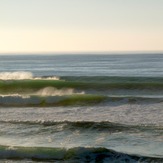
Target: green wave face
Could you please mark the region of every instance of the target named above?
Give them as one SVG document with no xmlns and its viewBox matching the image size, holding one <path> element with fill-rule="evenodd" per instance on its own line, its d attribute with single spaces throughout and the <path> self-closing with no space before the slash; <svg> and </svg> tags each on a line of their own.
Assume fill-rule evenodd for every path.
<svg viewBox="0 0 163 163">
<path fill-rule="evenodd" d="M 101 77 L 90 77 L 70 78 L 66 77 L 60 80 L 18 80 L 0 81 L 0 92 L 3 93 L 14 93 L 25 92 L 27 93 L 37 91 L 40 89 L 47 87 L 54 87 L 58 89 L 67 88 L 72 88 L 78 90 L 103 90 L 103 91 L 107 90 L 118 89 L 125 89 L 129 90 L 136 89 L 158 90 L 159 89 L 163 90 L 163 79 L 161 78 L 133 78 L 125 77 L 127 78 L 104 77 L 104 79 Z"/>
<path fill-rule="evenodd" d="M 143 102 L 163 102 L 163 78 L 144 78 L 122 77 L 63 77 L 59 80 L 45 80 L 41 79 L 35 80 L 36 79 L 26 80 L 0 80 L 0 106 L 75 106 L 92 105 L 110 102 L 124 101 L 128 103 Z M 154 95 L 152 96 L 160 95 L 160 98 L 150 98 L 146 95 Z"/>
<path fill-rule="evenodd" d="M 136 97 L 111 97 L 102 95 L 84 94 L 74 94 L 76 95 L 56 96 L 30 96 L 26 97 L 20 96 L 0 96 L 0 106 L 7 107 L 46 107 L 71 106 L 82 106 L 101 105 L 112 105 L 132 104 L 151 103 L 159 103 L 163 102 L 163 98 L 156 98 Z"/>
<path fill-rule="evenodd" d="M 68 149 L 60 148 L 56 148 L 36 147 L 18 147 L 0 146 L 0 159 L 6 159 L 19 160 L 28 159 L 38 161 L 63 161 L 90 162 L 94 162 L 103 161 L 107 159 L 109 162 L 115 160 L 113 161 L 122 162 L 145 162 L 152 161 L 159 162 L 163 161 L 163 158 L 154 158 L 139 156 L 134 156 L 127 154 L 120 153 L 104 148 L 84 148 L 80 147 Z"/>
<path fill-rule="evenodd" d="M 106 97 L 105 96 L 97 95 L 90 95 L 85 94 L 81 95 L 77 95 L 61 96 L 49 96 L 45 97 L 35 96 L 31 96 L 26 98 L 18 97 L 20 96 L 15 97 L 11 96 L 4 97 L 0 97 L 0 106 L 6 106 L 25 107 L 34 106 L 38 107 L 57 106 L 84 106 L 98 104 L 104 101 L 105 101 Z"/>
</svg>

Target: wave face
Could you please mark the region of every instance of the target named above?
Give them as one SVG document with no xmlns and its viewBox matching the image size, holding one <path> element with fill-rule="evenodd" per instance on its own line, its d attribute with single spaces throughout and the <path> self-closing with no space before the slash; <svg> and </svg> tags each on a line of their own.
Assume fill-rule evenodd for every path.
<svg viewBox="0 0 163 163">
<path fill-rule="evenodd" d="M 138 77 L 88 77 L 57 77 L 44 77 L 36 78 L 38 77 L 31 78 L 33 77 L 26 78 L 28 73 L 24 76 L 19 75 L 21 76 L 10 78 L 12 77 L 8 77 L 6 81 L 5 79 L 4 81 L 5 76 L 3 79 L 0 83 L 0 89 L 1 91 L 10 89 L 11 91 L 13 90 L 20 89 L 18 90 L 25 89 L 32 89 L 36 90 L 42 88 L 47 87 L 66 88 L 73 88 L 81 90 L 81 89 L 92 90 L 98 90 L 96 91 L 103 90 L 101 91 L 108 90 L 116 90 L 114 89 L 123 90 L 151 90 L 156 91 L 161 89 L 162 91 L 163 87 L 163 78 L 158 78 Z M 22 79 L 30 79 L 28 80 L 16 80 L 17 78 Z M 55 78 L 59 79 L 56 81 L 52 79 L 57 79 Z M 30 73 L 32 77 L 32 75 L 30 72 L 29 75 Z M 38 80 L 33 80 L 36 79 Z"/>
<path fill-rule="evenodd" d="M 73 92 L 69 91 L 71 92 L 64 92 L 64 96 L 60 96 L 63 94 L 63 91 L 57 91 L 57 96 L 44 96 L 46 95 L 39 97 L 41 96 L 22 96 L 18 95 L 14 96 L 1 96 L 0 99 L 0 106 L 13 107 L 24 107 L 35 106 L 39 107 L 56 106 L 77 106 L 92 105 L 97 104 L 105 100 L 106 98 L 106 97 L 98 95 L 82 95 L 78 94 L 70 95 L 65 95 Z M 59 97 L 58 95 L 59 92 Z"/>
<path fill-rule="evenodd" d="M 114 162 L 141 162 L 139 163 L 148 162 L 158 162 L 162 163 L 163 159 L 159 158 L 151 158 L 138 156 L 134 156 L 126 154 L 116 152 L 112 150 L 110 150 L 103 148 L 83 148 L 81 147 L 69 149 L 59 148 L 51 148 L 31 147 L 10 147 L 0 146 L 0 158 L 3 159 L 11 159 L 15 160 L 20 159 L 30 159 L 36 161 L 43 161 L 47 160 L 52 161 L 74 162 L 95 162 Z"/>
<path fill-rule="evenodd" d="M 130 162 L 159 161 L 161 162 L 163 160 L 161 148 L 163 143 L 160 141 L 162 132 L 162 127 L 158 126 L 144 125 L 127 125 L 108 122 L 82 121 L 52 121 L 48 115 L 48 121 L 26 121 L 24 116 L 24 120 L 21 120 L 17 112 L 16 114 L 19 119 L 13 121 L 9 116 L 7 121 L 1 121 L 0 126 L 1 137 L 0 142 L 2 144 L 0 147 L 0 159 L 25 159 L 41 161 L 56 161 L 54 160 L 67 161 L 81 162 L 88 161 L 97 162 L 97 160 L 106 161 L 126 161 Z M 151 138 L 154 133 L 155 137 Z M 53 120 L 57 120 L 56 116 Z M 153 151 L 149 151 L 149 145 L 151 150 Z M 33 114 L 35 114 L 39 111 L 37 111 Z M 54 117 L 54 114 L 51 116 Z"/>
<path fill-rule="evenodd" d="M 2 81 L 1 79 L 0 83 L 0 105 L 3 106 L 26 106 L 24 107 L 31 106 L 77 106 L 100 104 L 101 105 L 108 105 L 112 103 L 122 104 L 141 103 L 163 103 L 163 78 L 141 77 L 142 78 L 132 77 L 83 77 L 61 77 L 57 79 L 54 77 L 33 77 L 32 73 L 23 73 L 14 72 L 16 73 L 11 73 L 7 78 L 5 74 Z M 3 79 L 8 78 L 5 80 Z"/>
</svg>

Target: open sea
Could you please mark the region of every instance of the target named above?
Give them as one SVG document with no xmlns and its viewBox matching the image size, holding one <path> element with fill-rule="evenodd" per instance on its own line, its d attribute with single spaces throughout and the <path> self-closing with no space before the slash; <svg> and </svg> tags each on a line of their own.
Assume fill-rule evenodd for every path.
<svg viewBox="0 0 163 163">
<path fill-rule="evenodd" d="M 130 54 L 126 55 L 0 55 L 0 162 L 9 163 L 28 163 L 43 162 L 66 163 L 159 163 L 163 163 L 163 54 Z"/>
</svg>

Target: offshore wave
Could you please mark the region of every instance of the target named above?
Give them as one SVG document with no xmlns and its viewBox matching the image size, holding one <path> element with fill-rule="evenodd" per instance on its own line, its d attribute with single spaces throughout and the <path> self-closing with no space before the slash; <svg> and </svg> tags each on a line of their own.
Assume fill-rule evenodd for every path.
<svg viewBox="0 0 163 163">
<path fill-rule="evenodd" d="M 80 92 L 75 92 L 75 90 L 71 88 L 65 88 L 59 89 L 52 87 L 47 87 L 45 88 L 44 88 L 40 90 L 34 94 L 32 95 L 45 96 L 63 96 L 77 94 L 84 94 L 84 91 Z"/>
<path fill-rule="evenodd" d="M 112 83 L 116 82 L 121 83 L 127 82 L 134 83 L 153 82 L 163 82 L 163 77 L 144 77 L 140 76 L 136 77 L 124 76 L 59 76 L 61 77 L 53 76 L 34 76 L 32 72 L 24 71 L 16 71 L 14 72 L 0 72 L 0 80 L 16 80 L 33 79 L 39 79 L 56 80 L 62 80 L 69 81 L 84 82 L 107 83 Z"/>
<path fill-rule="evenodd" d="M 78 90 L 91 90 L 100 91 L 119 90 L 147 90 L 158 91 L 163 90 L 163 80 L 157 80 L 153 79 L 149 80 L 131 81 L 128 80 L 124 81 L 119 79 L 105 82 L 91 81 L 92 80 L 82 81 L 76 81 L 70 80 L 72 81 L 64 80 L 58 80 L 54 80 L 47 78 L 46 79 L 42 78 L 36 80 L 32 78 L 27 80 L 27 79 L 24 78 L 24 80 L 1 80 L 0 83 L 0 92 L 22 92 L 20 91 L 26 92 L 33 91 L 37 91 L 46 87 L 54 87 L 58 89 L 65 88 L 70 88 Z"/>
<path fill-rule="evenodd" d="M 1 72 L 0 75 L 0 80 L 22 80 L 29 79 L 38 80 L 42 79 L 46 80 L 44 79 L 49 80 L 59 80 L 59 77 L 54 76 L 48 77 L 34 77 L 32 73 L 31 72 L 27 72 L 19 71 L 17 72 Z"/>
<path fill-rule="evenodd" d="M 33 74 L 30 72 L 1 72 L 0 75 L 0 79 L 3 80 L 19 80 L 28 79 L 32 79 L 33 78 Z"/>
<path fill-rule="evenodd" d="M 127 82 L 132 83 L 138 83 L 155 82 L 163 82 L 163 77 L 141 77 L 143 76 L 139 77 L 138 75 L 138 77 L 122 76 L 61 76 L 60 79 L 62 80 L 71 81 L 86 82 L 90 82 L 107 83 L 129 83 Z"/>
<path fill-rule="evenodd" d="M 54 106 L 52 107 L 63 106 L 86 106 L 98 104 L 101 105 L 110 105 L 117 104 L 115 105 L 132 104 L 153 103 L 162 103 L 163 101 L 163 97 L 149 97 L 127 96 L 109 96 L 90 94 L 84 94 L 83 92 L 79 93 L 75 93 L 74 94 L 72 90 L 62 90 L 54 92 L 53 93 L 53 89 L 48 88 L 48 93 L 44 90 L 39 91 L 37 95 L 22 95 L 18 94 L 8 95 L 0 95 L 0 106 L 7 107 L 29 107 L 33 106 L 38 107 L 49 107 Z"/>
<path fill-rule="evenodd" d="M 79 147 L 67 149 L 63 148 L 58 148 L 38 147 L 20 147 L 4 146 L 0 146 L 0 159 L 24 160 L 29 159 L 29 160 L 40 161 L 53 161 L 74 162 L 93 162 L 91 163 L 100 162 L 141 162 L 156 162 L 161 163 L 163 160 L 163 158 L 155 157 L 140 156 L 117 152 L 116 151 L 104 148 L 100 148 L 88 147 L 89 148 L 83 147 Z"/>
<path fill-rule="evenodd" d="M 97 95 L 96 95 L 77 94 L 74 95 L 54 96 L 17 96 L 0 96 L 0 106 L 4 106 L 9 107 L 9 106 L 22 107 L 27 107 L 34 106 L 39 107 L 56 106 L 81 106 L 97 104 L 105 100 L 106 98 L 105 96 Z"/>
<path fill-rule="evenodd" d="M 133 103 L 146 102 L 163 102 L 163 78 L 135 77 L 105 77 L 107 76 L 100 77 L 96 76 L 92 77 L 88 76 L 83 77 L 60 77 L 58 78 L 50 76 L 38 77 L 33 77 L 32 73 L 28 72 L 15 72 L 11 73 L 5 72 L 0 74 L 0 82 L 0 106 L 20 106 L 24 107 L 33 106 L 72 106 L 77 105 L 81 106 L 83 105 L 106 104 L 112 102 L 119 102 L 119 104 Z"/>
</svg>

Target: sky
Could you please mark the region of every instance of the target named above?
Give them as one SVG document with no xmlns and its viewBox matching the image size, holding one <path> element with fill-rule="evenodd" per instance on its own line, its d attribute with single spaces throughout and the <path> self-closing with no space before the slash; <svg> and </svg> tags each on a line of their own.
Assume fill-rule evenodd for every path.
<svg viewBox="0 0 163 163">
<path fill-rule="evenodd" d="M 69 52 L 67 53 L 76 52 L 99 52 L 122 51 L 163 51 L 163 0 L 0 0 L 0 53 L 62 53 Z"/>
</svg>

